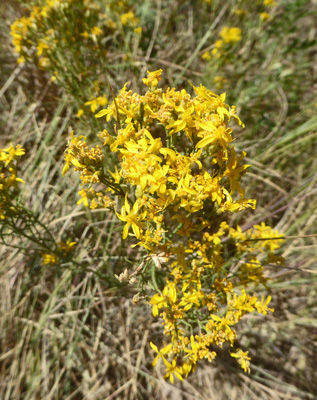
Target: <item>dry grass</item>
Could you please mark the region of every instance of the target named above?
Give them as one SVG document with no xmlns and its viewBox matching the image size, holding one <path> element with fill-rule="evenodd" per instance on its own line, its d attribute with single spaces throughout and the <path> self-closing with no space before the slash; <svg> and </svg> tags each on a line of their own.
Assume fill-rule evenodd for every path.
<svg viewBox="0 0 317 400">
<path fill-rule="evenodd" d="M 89 270 L 78 270 L 70 265 L 59 267 L 42 267 L 40 258 L 31 243 L 16 236 L 11 243 L 25 249 L 25 254 L 17 248 L 0 247 L 0 308 L 0 398 L 18 400 L 48 399 L 57 400 L 155 399 L 276 400 L 317 399 L 317 297 L 316 238 L 317 182 L 315 153 L 317 124 L 315 99 L 316 79 L 316 28 L 313 22 L 313 13 L 316 1 L 284 1 L 288 18 L 278 15 L 272 29 L 280 29 L 277 34 L 258 31 L 259 40 L 251 50 L 252 38 L 248 38 L 232 69 L 225 70 L 233 91 L 227 90 L 231 102 L 238 105 L 240 114 L 247 127 L 237 142 L 237 149 L 247 149 L 250 168 L 245 178 L 245 186 L 249 188 L 249 195 L 258 199 L 257 213 L 236 221 L 248 226 L 260 221 L 269 223 L 288 236 L 281 254 L 287 258 L 286 266 L 267 270 L 271 277 L 270 288 L 275 314 L 264 317 L 258 316 L 245 319 L 240 328 L 241 347 L 250 349 L 252 358 L 252 374 L 247 375 L 222 351 L 213 365 L 204 364 L 185 382 L 173 386 L 164 380 L 159 369 L 151 366 L 152 354 L 148 342 L 160 336 L 161 324 L 153 319 L 150 308 L 144 303 L 132 305 L 133 288 L 122 287 L 120 291 L 111 273 L 118 272 L 125 261 L 118 230 L 118 223 L 103 211 L 89 212 L 76 205 L 78 181 L 75 175 L 62 179 L 62 156 L 70 129 L 82 126 L 74 117 L 75 111 L 69 105 L 67 97 L 57 91 L 31 67 L 16 67 L 9 42 L 8 22 L 17 16 L 19 7 L 0 5 L 2 13 L 0 45 L 1 75 L 0 79 L 1 143 L 21 143 L 27 152 L 21 171 L 25 184 L 21 195 L 25 205 L 31 208 L 59 239 L 66 235 L 78 241 L 77 260 L 86 260 Z M 186 79 L 210 81 L 218 73 L 201 62 L 198 56 L 210 45 L 214 30 L 228 20 L 234 1 L 224 2 L 212 27 L 202 15 L 196 20 L 198 12 L 191 1 L 168 2 L 145 2 L 154 17 L 150 18 L 147 46 L 136 50 L 134 69 L 130 76 L 111 81 L 115 89 L 130 78 L 135 87 L 146 66 L 167 68 L 168 84 L 188 85 Z M 119 65 L 112 75 L 121 74 L 126 68 Z"/>
</svg>

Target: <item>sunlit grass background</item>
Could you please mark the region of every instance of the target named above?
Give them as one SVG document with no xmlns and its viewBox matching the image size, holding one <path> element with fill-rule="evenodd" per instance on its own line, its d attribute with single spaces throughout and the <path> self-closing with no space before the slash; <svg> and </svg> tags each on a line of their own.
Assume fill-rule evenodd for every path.
<svg viewBox="0 0 317 400">
<path fill-rule="evenodd" d="M 72 265 L 42 266 L 40 254 L 34 251 L 30 242 L 20 237 L 12 238 L 12 244 L 20 248 L 4 246 L 0 248 L 1 317 L 0 322 L 0 398 L 5 399 L 173 399 L 317 399 L 317 342 L 316 193 L 317 98 L 316 94 L 317 4 L 315 0 L 283 0 L 270 10 L 270 19 L 260 22 L 259 13 L 263 11 L 262 1 L 244 7 L 249 13 L 239 14 L 245 2 L 232 0 L 211 2 L 183 0 L 148 0 L 134 3 L 135 14 L 139 17 L 143 31 L 139 40 L 128 38 L 109 57 L 109 64 L 99 66 L 101 80 L 108 79 L 115 93 L 129 80 L 133 89 L 139 89 L 146 70 L 164 69 L 166 78 L 164 85 L 190 90 L 189 80 L 196 85 L 200 83 L 219 94 L 226 90 L 228 103 L 235 105 L 247 128 L 237 134 L 236 149 L 247 151 L 247 161 L 251 166 L 243 179 L 248 197 L 257 199 L 257 211 L 235 216 L 235 222 L 247 227 L 263 220 L 288 236 L 280 254 L 287 258 L 286 266 L 267 268 L 271 277 L 269 285 L 274 315 L 247 317 L 240 326 L 240 346 L 249 349 L 252 357 L 251 375 L 246 374 L 223 352 L 211 366 L 206 362 L 185 382 L 172 385 L 162 379 L 159 368 L 152 368 L 153 355 L 148 343 L 160 334 L 161 324 L 153 318 L 149 307 L 146 303 L 133 304 L 131 300 L 135 292 L 132 286 L 118 289 L 119 284 L 113 277 L 113 272 L 118 273 L 129 259 L 129 254 L 123 253 L 118 221 L 102 210 L 90 211 L 78 204 L 79 178 L 74 173 L 62 178 L 63 154 L 71 130 L 91 138 L 103 126 L 88 110 L 81 119 L 76 117 L 79 106 L 70 93 L 51 82 L 49 74 L 30 63 L 17 65 L 10 37 L 10 25 L 15 19 L 27 14 L 22 2 L 4 1 L 0 4 L 0 110 L 1 146 L 19 142 L 27 151 L 21 162 L 21 175 L 25 182 L 21 195 L 25 205 L 31 208 L 59 240 L 67 236 L 77 241 L 76 259 L 86 261 L 90 270 L 78 270 Z M 240 27 L 242 39 L 226 49 L 226 56 L 204 60 L 202 55 L 212 49 L 223 26 Z M 105 93 L 110 100 L 111 95 L 106 84 Z"/>
</svg>

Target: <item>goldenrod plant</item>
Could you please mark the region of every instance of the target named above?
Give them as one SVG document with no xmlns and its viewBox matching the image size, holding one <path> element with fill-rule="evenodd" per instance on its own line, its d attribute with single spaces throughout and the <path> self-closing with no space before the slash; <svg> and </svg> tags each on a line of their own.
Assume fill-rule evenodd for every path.
<svg viewBox="0 0 317 400">
<path fill-rule="evenodd" d="M 142 32 L 139 22 L 133 11 L 133 6 L 126 1 L 66 0 L 39 0 L 25 3 L 29 16 L 24 16 L 13 23 L 11 27 L 11 32 L 18 63 L 31 62 L 50 74 L 50 79 L 60 87 L 64 88 L 77 108 L 77 116 L 81 117 L 84 112 L 95 112 L 99 107 L 107 104 L 107 97 L 98 95 L 100 91 L 104 92 L 106 88 L 105 76 L 112 61 L 111 53 L 117 49 L 128 49 L 130 42 L 134 37 L 138 39 Z"/>
<path fill-rule="evenodd" d="M 258 0 L 254 2 L 237 2 L 236 6 L 231 8 L 230 11 L 232 24 L 237 26 L 223 26 L 218 30 L 215 42 L 209 45 L 201 55 L 201 59 L 209 62 L 208 70 L 212 71 L 213 81 L 217 88 L 221 90 L 228 83 L 228 79 L 224 75 L 232 73 L 232 66 L 236 61 L 245 51 L 245 43 L 249 35 L 253 35 L 254 47 L 260 41 L 259 36 L 261 29 L 266 29 L 273 15 L 277 12 L 278 6 L 277 2 L 269 0 Z"/>
<path fill-rule="evenodd" d="M 1 127 L 0 238 L 0 398 L 5 400 L 46 399 L 153 399 L 284 400 L 313 400 L 317 391 L 316 360 L 316 193 L 316 78 L 314 60 L 316 45 L 315 0 L 200 0 L 82 0 L 4 0 L 0 2 L 0 123 Z"/>
<path fill-rule="evenodd" d="M 273 310 L 268 307 L 270 297 L 260 299 L 254 295 L 247 294 L 244 288 L 251 283 L 266 283 L 263 265 L 268 262 L 275 264 L 283 261 L 274 255 L 274 251 L 280 247 L 282 236 L 263 223 L 243 233 L 240 227 L 230 228 L 227 222 L 218 222 L 229 214 L 255 207 L 255 200 L 246 198 L 240 180 L 248 166 L 242 162 L 246 152 L 237 155 L 233 143 L 233 132 L 229 125 L 231 121 L 243 126 L 234 106 L 228 106 L 225 102 L 225 94 L 218 96 L 203 86 L 193 87 L 195 94 L 194 98 L 185 90 L 178 91 L 174 88 L 162 89 L 158 87 L 162 70 L 151 72 L 143 80 L 148 89 L 144 95 L 133 92 L 125 86 L 107 108 L 96 114 L 97 118 L 106 117 L 107 121 L 115 120 L 114 128 L 103 131 L 98 135 L 103 143 L 91 148 L 87 145 L 85 137 L 72 135 L 65 156 L 64 175 L 71 166 L 81 173 L 82 190 L 79 202 L 90 208 L 105 207 L 113 211 L 124 224 L 122 234 L 123 239 L 134 238 L 133 247 L 139 246 L 147 250 L 137 272 L 125 270 L 117 279 L 136 283 L 136 276 L 141 276 L 139 283 L 141 289 L 137 296 L 147 296 L 148 284 L 156 291 L 149 301 L 152 307 L 154 316 L 163 318 L 164 334 L 168 339 L 159 350 L 154 343 L 150 343 L 157 355 L 153 364 L 161 357 L 166 365 L 166 376 L 173 382 L 175 376 L 181 380 L 194 370 L 199 359 L 207 359 L 211 362 L 217 356 L 212 346 L 222 347 L 228 342 L 231 346 L 230 356 L 236 358 L 246 372 L 250 371 L 248 353 L 234 347 L 236 332 L 234 328 L 245 314 L 256 311 L 264 315 Z M 104 168 L 104 159 L 111 153 L 116 154 L 116 164 L 112 170 Z M 233 268 L 233 257 L 240 258 L 238 269 Z M 150 267 L 152 271 L 150 277 L 147 272 Z"/>
<path fill-rule="evenodd" d="M 17 176 L 17 166 L 19 158 L 25 154 L 24 149 L 18 144 L 15 148 L 12 144 L 7 148 L 0 149 L 0 218 L 3 220 L 7 219 L 11 214 L 16 212 L 16 210 L 12 203 L 13 200 L 16 195 L 18 183 L 23 183 L 24 181 Z"/>
<path fill-rule="evenodd" d="M 19 177 L 18 164 L 21 156 L 25 155 L 25 151 L 19 144 L 15 146 L 11 145 L 7 148 L 0 149 L 0 217 L 1 221 L 0 230 L 0 243 L 10 247 L 16 248 L 29 254 L 41 255 L 43 265 L 57 265 L 71 260 L 72 253 L 77 243 L 70 240 L 57 242 L 51 232 L 30 209 L 24 207 L 19 195 L 19 185 L 25 181 Z M 13 245 L 11 240 L 15 237 L 27 240 L 30 246 L 35 246 L 27 249 L 19 245 Z M 81 267 L 78 263 L 76 267 Z"/>
</svg>

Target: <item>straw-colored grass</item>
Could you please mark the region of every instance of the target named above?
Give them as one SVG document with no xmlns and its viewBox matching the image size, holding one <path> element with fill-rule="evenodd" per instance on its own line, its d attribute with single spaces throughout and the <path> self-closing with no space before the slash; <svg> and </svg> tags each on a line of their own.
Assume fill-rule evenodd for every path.
<svg viewBox="0 0 317 400">
<path fill-rule="evenodd" d="M 161 322 L 152 317 L 150 306 L 141 301 L 135 306 L 131 301 L 136 289 L 132 287 L 121 287 L 113 277 L 130 257 L 136 259 L 136 254 L 123 254 L 118 221 L 102 210 L 90 211 L 76 205 L 80 179 L 74 173 L 62 178 L 63 153 L 70 131 L 75 128 L 78 133 L 94 134 L 95 125 L 86 121 L 78 121 L 66 95 L 56 89 L 42 72 L 31 66 L 16 66 L 9 37 L 9 25 L 21 12 L 19 5 L 7 1 L 0 5 L 2 15 L 0 23 L 0 110 L 1 144 L 20 143 L 27 151 L 21 163 L 21 175 L 25 182 L 21 195 L 23 201 L 54 234 L 58 241 L 66 235 L 77 241 L 76 260 L 85 261 L 86 269 L 77 270 L 73 265 L 44 266 L 32 243 L 23 237 L 11 237 L 9 246 L 0 246 L 0 398 L 4 400 L 44 400 L 177 399 L 252 400 L 317 399 L 317 256 L 316 224 L 317 164 L 315 155 L 317 134 L 316 103 L 316 28 L 314 24 L 315 0 L 284 1 L 271 24 L 256 28 L 250 25 L 243 47 L 233 57 L 233 63 L 221 66 L 203 63 L 199 57 L 215 40 L 215 30 L 229 23 L 236 0 L 223 2 L 212 24 L 204 12 L 206 5 L 193 1 L 168 1 L 144 2 L 141 11 L 148 20 L 147 41 L 134 51 L 133 70 L 122 63 L 112 67 L 111 84 L 116 91 L 123 82 L 130 80 L 135 88 L 146 69 L 165 68 L 169 86 L 177 84 L 189 90 L 188 79 L 212 88 L 212 78 L 224 71 L 229 82 L 227 91 L 230 104 L 236 104 L 247 129 L 240 133 L 236 145 L 237 150 L 247 149 L 249 169 L 243 181 L 249 197 L 258 199 L 257 211 L 240 220 L 239 214 L 233 221 L 248 227 L 263 220 L 287 236 L 281 253 L 287 260 L 285 266 L 268 268 L 270 293 L 275 311 L 273 315 L 248 317 L 244 320 L 239 330 L 240 345 L 250 350 L 252 358 L 251 375 L 244 374 L 226 352 L 220 352 L 212 365 L 205 363 L 183 383 L 172 385 L 163 379 L 159 367 L 152 368 L 153 355 L 148 343 L 160 334 Z M 265 290 L 257 288 L 258 295 L 265 294 Z"/>
</svg>

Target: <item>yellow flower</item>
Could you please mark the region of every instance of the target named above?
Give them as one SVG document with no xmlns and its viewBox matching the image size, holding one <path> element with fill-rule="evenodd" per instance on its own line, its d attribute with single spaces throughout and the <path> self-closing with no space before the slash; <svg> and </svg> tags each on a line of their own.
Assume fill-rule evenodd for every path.
<svg viewBox="0 0 317 400">
<path fill-rule="evenodd" d="M 139 208 L 138 199 L 134 204 L 132 210 L 129 204 L 126 195 L 125 199 L 125 203 L 121 210 L 121 214 L 116 213 L 118 217 L 121 221 L 126 222 L 123 231 L 123 239 L 127 238 L 130 227 L 132 227 L 133 232 L 136 238 L 140 239 L 141 229 L 145 227 L 144 219 L 146 215 L 146 212 L 139 214 Z"/>
<path fill-rule="evenodd" d="M 259 301 L 255 304 L 255 308 L 256 308 L 258 312 L 264 315 L 266 315 L 268 311 L 274 312 L 274 309 L 270 308 L 267 307 L 271 300 L 271 296 L 268 296 L 266 300 L 264 299 L 264 295 L 261 300 L 261 302 Z"/>
<path fill-rule="evenodd" d="M 26 61 L 25 57 L 23 56 L 21 56 L 17 58 L 17 63 L 20 64 L 27 62 Z"/>
<path fill-rule="evenodd" d="M 19 145 L 18 144 L 15 148 L 11 143 L 9 147 L 6 149 L 1 149 L 0 156 L 0 161 L 4 161 L 6 166 L 16 159 L 17 161 L 19 157 L 25 154 L 25 150 Z"/>
<path fill-rule="evenodd" d="M 207 60 L 208 61 L 212 59 L 211 55 L 209 51 L 207 51 L 203 53 L 201 57 L 203 60 Z"/>
<path fill-rule="evenodd" d="M 154 317 L 158 316 L 159 312 L 159 309 L 164 307 L 168 307 L 168 305 L 165 298 L 159 294 L 157 292 L 152 298 L 150 302 L 151 305 L 152 303 L 152 312 Z"/>
<path fill-rule="evenodd" d="M 223 45 L 223 40 L 217 40 L 214 45 L 214 47 L 212 51 L 211 52 L 212 54 L 218 58 L 221 56 L 221 52 L 220 50 Z"/>
<path fill-rule="evenodd" d="M 89 203 L 88 201 L 89 195 L 86 190 L 83 189 L 77 193 L 82 197 L 77 203 L 78 205 L 82 203 L 83 203 L 85 207 L 89 207 Z"/>
<path fill-rule="evenodd" d="M 58 248 L 57 246 L 58 251 L 60 251 L 64 253 L 64 255 L 66 255 L 73 250 L 77 243 L 78 242 L 72 242 L 69 238 L 66 242 L 62 241 L 58 243 Z"/>
<path fill-rule="evenodd" d="M 144 78 L 143 81 L 146 85 L 152 87 L 156 88 L 158 85 L 158 83 L 161 79 L 161 75 L 162 71 L 161 69 L 153 72 L 147 71 L 148 75 L 148 78 Z"/>
<path fill-rule="evenodd" d="M 89 37 L 89 33 L 86 31 L 85 31 L 80 34 L 80 35 L 84 37 L 86 39 L 90 38 Z"/>
<path fill-rule="evenodd" d="M 131 11 L 127 12 L 129 13 L 125 13 L 121 15 L 120 14 L 120 19 L 123 26 L 128 25 L 132 26 L 136 26 L 139 22 L 139 19 L 135 17 L 134 13 Z"/>
<path fill-rule="evenodd" d="M 175 107 L 175 111 L 176 110 L 178 115 L 176 120 L 172 121 L 169 125 L 166 126 L 166 129 L 170 130 L 168 134 L 174 134 L 178 132 L 183 131 L 187 132 L 189 127 L 190 128 L 195 124 L 193 124 L 193 120 L 192 116 L 195 110 L 194 106 L 192 106 L 185 109 L 184 107 Z M 189 136 L 191 135 L 186 135 Z"/>
<path fill-rule="evenodd" d="M 83 109 L 79 109 L 76 115 L 79 119 L 84 113 L 84 110 Z"/>
<path fill-rule="evenodd" d="M 273 0 L 263 0 L 263 5 L 266 6 L 273 7 L 277 5 L 277 2 Z"/>
<path fill-rule="evenodd" d="M 263 12 L 259 14 L 260 19 L 261 21 L 265 21 L 269 20 L 271 16 L 270 15 L 270 14 L 266 12 Z"/>
<path fill-rule="evenodd" d="M 190 340 L 191 348 L 186 348 L 185 351 L 188 355 L 191 362 L 195 363 L 198 361 L 199 357 L 199 355 L 198 354 L 201 348 L 199 343 L 195 341 L 195 339 L 193 335 L 191 335 Z"/>
<path fill-rule="evenodd" d="M 231 310 L 237 310 L 241 312 L 241 315 L 243 315 L 247 312 L 253 312 L 255 309 L 255 305 L 258 301 L 257 297 L 248 295 L 246 294 L 245 289 L 241 289 L 241 295 L 236 295 L 238 294 L 234 293 L 233 298 L 229 303 L 229 306 Z"/>
<path fill-rule="evenodd" d="M 164 376 L 165 379 L 169 378 L 172 384 L 173 382 L 174 384 L 174 375 L 181 381 L 183 381 L 183 379 L 181 375 L 182 370 L 181 368 L 177 366 L 177 357 L 175 357 L 172 362 L 173 363 L 168 362 L 164 357 L 163 360 L 166 367 L 166 373 Z"/>
<path fill-rule="evenodd" d="M 90 105 L 91 111 L 91 112 L 95 113 L 97 109 L 98 109 L 100 105 L 103 106 L 107 104 L 108 102 L 107 98 L 105 97 L 98 97 L 85 103 L 85 105 Z"/>
<path fill-rule="evenodd" d="M 241 29 L 236 27 L 228 28 L 230 27 L 225 27 L 220 31 L 219 35 L 225 43 L 229 44 L 230 43 L 235 43 L 241 40 Z"/>
<path fill-rule="evenodd" d="M 266 226 L 264 222 L 262 222 L 261 225 L 254 225 L 254 231 L 252 235 L 252 238 L 257 239 L 255 238 L 264 239 L 266 240 L 259 240 L 258 245 L 263 248 L 268 250 L 273 253 L 276 249 L 280 248 L 281 243 L 283 243 L 283 236 L 285 235 L 281 235 L 278 231 L 279 230 L 273 230 L 270 226 Z"/>
<path fill-rule="evenodd" d="M 202 291 L 198 291 L 194 290 L 193 291 L 189 293 L 185 293 L 181 300 L 182 301 L 178 304 L 183 307 L 184 307 L 184 311 L 188 311 L 194 304 L 198 307 L 202 299 L 204 299 L 205 295 Z"/>
<path fill-rule="evenodd" d="M 50 48 L 50 46 L 45 42 L 41 40 L 42 41 L 39 41 L 37 48 L 37 55 L 40 56 L 42 55 L 44 51 Z"/>
<path fill-rule="evenodd" d="M 250 362 L 251 358 L 249 357 L 248 356 L 248 352 L 244 352 L 240 349 L 238 349 L 236 353 L 231 353 L 230 351 L 230 355 L 234 358 L 236 358 L 242 369 L 246 372 L 250 373 Z"/>
<path fill-rule="evenodd" d="M 177 299 L 177 289 L 175 283 L 167 280 L 167 284 L 163 290 L 163 291 L 162 295 L 161 295 L 157 293 L 153 296 L 150 302 L 153 306 L 152 310 L 153 314 L 153 316 L 157 316 L 159 312 L 159 308 L 160 309 L 164 307 L 167 307 L 172 304 L 176 303 Z"/>
<path fill-rule="evenodd" d="M 158 354 L 154 359 L 152 365 L 155 366 L 160 358 L 164 358 L 171 350 L 172 348 L 172 344 L 170 344 L 164 347 L 159 351 L 156 345 L 151 342 L 150 341 L 150 345 L 153 350 Z"/>
<path fill-rule="evenodd" d="M 49 59 L 46 57 L 41 57 L 39 60 L 39 66 L 44 69 L 50 64 Z"/>
<path fill-rule="evenodd" d="M 59 260 L 57 256 L 54 254 L 43 253 L 42 256 L 42 264 L 45 265 L 55 265 L 57 264 Z"/>
<path fill-rule="evenodd" d="M 91 31 L 92 35 L 98 36 L 102 34 L 103 33 L 102 29 L 98 28 L 100 27 L 94 26 L 96 27 L 93 27 Z"/>
</svg>

